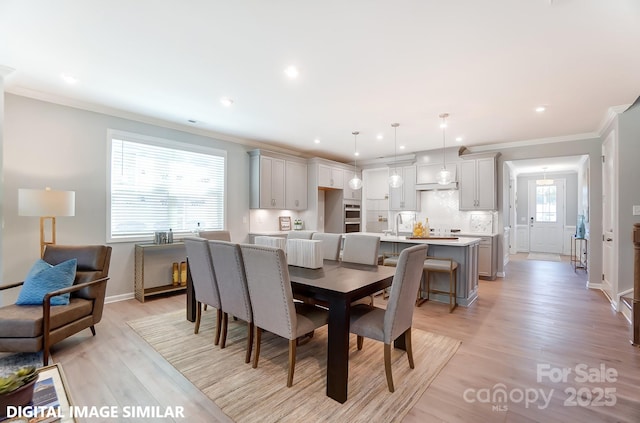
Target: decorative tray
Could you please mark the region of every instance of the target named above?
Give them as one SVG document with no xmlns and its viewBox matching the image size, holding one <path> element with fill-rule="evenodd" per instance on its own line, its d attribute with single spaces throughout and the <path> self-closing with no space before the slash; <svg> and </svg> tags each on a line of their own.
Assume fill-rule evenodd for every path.
<svg viewBox="0 0 640 423">
<path fill-rule="evenodd" d="M 457 237 L 406 237 L 406 239 L 414 240 L 455 240 L 459 238 Z"/>
</svg>

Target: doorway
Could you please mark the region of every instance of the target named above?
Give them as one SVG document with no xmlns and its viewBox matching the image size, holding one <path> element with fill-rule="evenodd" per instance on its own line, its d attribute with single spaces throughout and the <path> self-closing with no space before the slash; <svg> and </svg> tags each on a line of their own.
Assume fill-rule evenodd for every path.
<svg viewBox="0 0 640 423">
<path fill-rule="evenodd" d="M 530 180 L 528 192 L 529 196 L 529 251 L 562 254 L 563 252 L 563 238 L 565 223 L 565 189 L 566 183 L 564 178 L 547 179 L 545 175 L 545 179 Z"/>
<path fill-rule="evenodd" d="M 602 146 L 602 156 L 603 160 L 602 171 L 602 199 L 603 215 L 602 263 L 603 274 L 602 281 L 602 290 L 609 298 L 611 302 L 613 299 L 613 293 L 617 291 L 617 280 L 616 267 L 614 263 L 616 245 L 613 241 L 615 238 L 615 207 L 616 203 L 614 186 L 615 182 L 614 177 L 615 162 L 616 158 L 615 153 L 615 131 L 612 131 L 605 140 Z"/>
</svg>

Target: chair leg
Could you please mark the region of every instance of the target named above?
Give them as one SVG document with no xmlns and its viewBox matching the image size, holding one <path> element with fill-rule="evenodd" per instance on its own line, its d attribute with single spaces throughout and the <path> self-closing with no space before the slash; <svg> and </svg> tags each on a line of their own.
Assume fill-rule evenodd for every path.
<svg viewBox="0 0 640 423">
<path fill-rule="evenodd" d="M 194 334 L 198 334 L 201 320 L 202 307 L 202 303 L 198 301 L 196 305 L 196 320 L 194 330 Z"/>
<path fill-rule="evenodd" d="M 257 368 L 260 353 L 261 335 L 262 331 L 260 327 L 255 326 L 255 350 L 254 357 L 253 368 Z"/>
<path fill-rule="evenodd" d="M 249 363 L 250 361 L 253 343 L 254 326 L 254 322 L 250 322 L 246 325 L 248 326 L 247 341 L 246 352 L 245 363 Z"/>
<path fill-rule="evenodd" d="M 358 350 L 362 350 L 363 346 L 363 337 L 359 335 L 357 335 L 357 348 Z"/>
<path fill-rule="evenodd" d="M 224 349 L 226 345 L 226 341 L 228 325 L 228 314 L 225 312 L 223 312 L 222 317 L 222 328 L 220 346 L 221 349 Z"/>
<path fill-rule="evenodd" d="M 91 331 L 93 336 L 97 335 L 96 334 L 95 328 L 94 325 L 91 325 L 90 328 Z"/>
<path fill-rule="evenodd" d="M 405 342 L 405 346 L 409 363 L 410 368 L 414 370 L 414 363 L 412 351 L 411 334 L 411 327 L 405 331 L 404 336 Z"/>
<path fill-rule="evenodd" d="M 295 366 L 296 352 L 296 340 L 289 340 L 289 367 L 288 372 L 287 387 L 291 387 L 292 385 L 294 373 Z"/>
<path fill-rule="evenodd" d="M 44 349 L 43 347 L 43 366 L 47 366 L 48 365 L 49 357 L 49 350 L 48 346 L 45 345 Z"/>
<path fill-rule="evenodd" d="M 394 391 L 394 387 L 392 374 L 391 363 L 391 344 L 386 344 L 385 342 L 384 347 L 384 358 L 385 372 L 389 391 L 393 393 Z"/>
<path fill-rule="evenodd" d="M 450 313 L 454 310 L 457 305 L 457 268 L 456 270 L 452 270 L 450 273 L 450 287 L 449 291 L 450 291 L 449 297 L 450 299 Z"/>
<path fill-rule="evenodd" d="M 222 314 L 222 310 L 218 308 L 216 315 L 216 330 L 214 343 L 215 345 L 219 345 L 219 343 L 221 332 Z"/>
<path fill-rule="evenodd" d="M 415 306 L 418 307 L 420 307 L 427 299 L 422 298 L 421 296 L 421 292 L 422 284 L 419 284 L 418 291 L 417 293 Z M 428 273 L 428 272 L 423 271 L 423 276 L 426 286 L 426 280 Z"/>
</svg>

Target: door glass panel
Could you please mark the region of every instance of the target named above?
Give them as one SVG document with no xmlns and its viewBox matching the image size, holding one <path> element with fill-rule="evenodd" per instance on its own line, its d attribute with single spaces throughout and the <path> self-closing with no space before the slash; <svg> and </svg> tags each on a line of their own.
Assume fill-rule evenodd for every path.
<svg viewBox="0 0 640 423">
<path fill-rule="evenodd" d="M 557 187 L 554 185 L 549 185 L 547 186 L 536 186 L 536 211 L 535 216 L 536 222 L 557 222 Z"/>
</svg>

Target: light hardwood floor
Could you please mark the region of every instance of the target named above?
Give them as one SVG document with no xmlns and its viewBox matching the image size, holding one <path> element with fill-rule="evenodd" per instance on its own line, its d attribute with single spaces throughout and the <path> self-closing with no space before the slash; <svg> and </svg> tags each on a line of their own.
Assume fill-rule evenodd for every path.
<svg viewBox="0 0 640 423">
<path fill-rule="evenodd" d="M 459 307 L 449 315 L 447 305 L 427 302 L 414 311 L 414 327 L 463 340 L 460 349 L 405 418 L 404 422 L 574 422 L 640 422 L 640 350 L 629 345 L 630 329 L 625 319 L 611 309 L 602 292 L 585 289 L 586 279 L 584 272 L 575 273 L 568 262 L 528 261 L 525 255 L 515 255 L 506 268 L 507 277 L 492 281 L 480 280 L 478 302 L 467 308 Z M 185 298 L 181 295 L 148 301 L 143 304 L 133 300 L 106 305 L 103 320 L 96 328 L 97 336 L 93 338 L 88 330 L 56 345 L 53 351 L 53 361 L 62 363 L 75 403 L 88 406 L 185 406 L 185 418 L 176 421 L 203 422 L 230 421 L 219 409 L 130 329 L 126 322 L 138 318 L 184 308 Z M 594 372 L 602 366 L 618 373 L 615 381 L 583 382 L 577 381 L 576 367 Z M 562 368 L 572 369 L 565 381 L 551 382 L 547 376 L 537 381 L 537 368 L 544 365 L 553 373 Z M 506 402 L 481 402 L 485 393 L 496 393 L 501 386 L 512 397 Z M 527 406 L 519 395 L 523 393 L 533 399 L 534 392 L 552 397 L 547 408 L 541 397 Z M 603 403 L 616 402 L 613 406 L 590 406 L 607 387 L 608 396 L 598 399 Z M 572 389 L 579 393 L 573 406 L 564 403 L 571 400 Z M 170 419 L 140 419 L 139 421 L 174 421 Z M 211 318 L 213 314 L 210 309 L 203 318 Z M 97 418 L 85 421 L 115 421 Z M 382 305 L 383 301 L 377 298 L 375 304 Z"/>
</svg>

